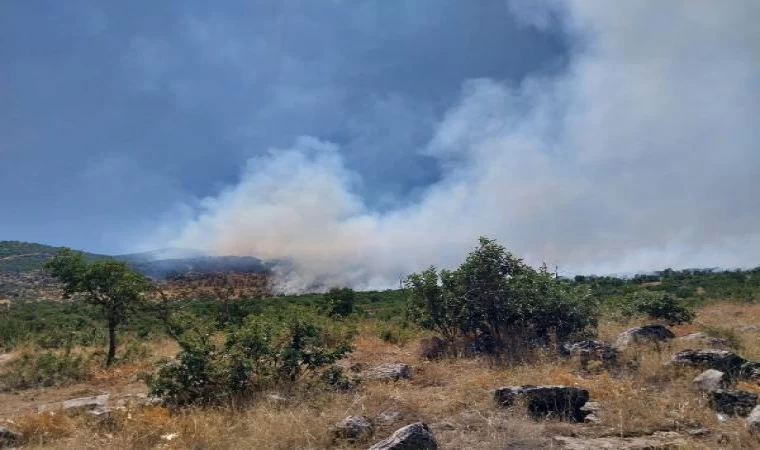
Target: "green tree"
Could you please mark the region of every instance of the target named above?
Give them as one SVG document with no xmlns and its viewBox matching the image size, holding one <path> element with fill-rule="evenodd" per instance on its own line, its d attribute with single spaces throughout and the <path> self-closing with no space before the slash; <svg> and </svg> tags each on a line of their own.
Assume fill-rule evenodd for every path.
<svg viewBox="0 0 760 450">
<path fill-rule="evenodd" d="M 105 365 L 109 366 L 114 362 L 117 348 L 117 340 L 116 333 L 117 329 L 127 318 L 129 314 L 141 301 L 144 293 L 150 289 L 151 283 L 147 278 L 129 268 L 126 262 L 109 259 L 93 262 L 87 261 L 82 253 L 63 248 L 45 264 L 45 268 L 63 284 L 64 298 L 69 298 L 74 295 L 81 295 L 84 300 L 100 307 L 108 328 L 108 351 Z"/>
</svg>

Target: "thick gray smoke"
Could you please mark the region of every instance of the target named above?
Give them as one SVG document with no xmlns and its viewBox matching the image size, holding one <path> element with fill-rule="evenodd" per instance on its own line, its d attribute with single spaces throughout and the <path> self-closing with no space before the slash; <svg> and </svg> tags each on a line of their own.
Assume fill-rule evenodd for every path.
<svg viewBox="0 0 760 450">
<path fill-rule="evenodd" d="M 204 249 L 219 254 L 252 255 L 265 259 L 291 259 L 294 270 L 281 280 L 285 289 L 295 291 L 317 283 L 350 285 L 361 288 L 393 286 L 402 275 L 429 265 L 454 266 L 474 246 L 479 235 L 491 236 L 532 263 L 558 264 L 562 272 L 624 273 L 670 267 L 734 267 L 760 264 L 760 26 L 760 2 L 753 0 L 725 2 L 703 1 L 608 1 L 514 2 L 512 10 L 530 27 L 561 27 L 573 48 L 568 66 L 560 75 L 530 77 L 517 87 L 486 78 L 464 82 L 460 102 L 445 115 L 425 150 L 445 169 L 441 180 L 427 188 L 418 202 L 383 213 L 370 210 L 355 193 L 360 177 L 346 169 L 334 144 L 304 136 L 289 150 L 273 150 L 268 157 L 249 161 L 238 183 L 214 198 L 204 199 L 200 212 L 185 224 L 171 245 Z"/>
</svg>

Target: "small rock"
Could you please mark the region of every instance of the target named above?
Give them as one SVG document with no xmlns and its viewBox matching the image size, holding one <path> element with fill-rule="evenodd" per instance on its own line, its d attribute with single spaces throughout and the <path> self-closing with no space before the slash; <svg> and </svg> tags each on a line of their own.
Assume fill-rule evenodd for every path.
<svg viewBox="0 0 760 450">
<path fill-rule="evenodd" d="M 583 419 L 584 423 L 596 424 L 600 424 L 603 422 L 602 421 L 597 415 L 593 413 L 590 413 Z"/>
<path fill-rule="evenodd" d="M 580 406 L 580 410 L 586 412 L 593 413 L 597 412 L 601 410 L 601 405 L 597 402 L 591 401 L 587 401 L 581 408 Z"/>
<path fill-rule="evenodd" d="M 744 332 L 752 333 L 753 332 L 760 332 L 760 325 L 744 325 L 739 328 L 739 331 Z"/>
<path fill-rule="evenodd" d="M 693 383 L 698 390 L 705 392 L 711 392 L 718 389 L 726 388 L 729 384 L 725 373 L 714 369 L 708 369 L 696 377 L 693 381 Z"/>
<path fill-rule="evenodd" d="M 362 374 L 364 378 L 380 380 L 391 380 L 396 381 L 400 379 L 407 379 L 411 378 L 412 372 L 411 368 L 409 365 L 401 363 L 396 363 L 394 364 L 385 364 L 369 369 Z"/>
<path fill-rule="evenodd" d="M 595 340 L 585 340 L 577 342 L 569 342 L 565 343 L 560 346 L 560 353 L 566 356 L 579 356 L 581 363 L 584 367 L 591 361 L 601 361 L 605 367 L 612 367 L 617 363 L 617 359 L 620 351 L 613 346 L 603 341 Z"/>
<path fill-rule="evenodd" d="M 675 354 L 671 359 L 669 364 L 680 366 L 686 366 L 718 370 L 725 373 L 730 377 L 736 376 L 741 373 L 743 365 L 748 362 L 740 356 L 730 351 L 714 349 L 687 349 Z"/>
<path fill-rule="evenodd" d="M 22 436 L 18 433 L 16 433 L 4 427 L 0 427 L 0 448 L 12 446 L 17 444 L 21 442 Z"/>
<path fill-rule="evenodd" d="M 406 426 L 397 430 L 388 438 L 373 445 L 369 450 L 438 450 L 438 444 L 428 426 L 422 422 L 417 422 Z"/>
<path fill-rule="evenodd" d="M 703 332 L 697 332 L 684 336 L 680 337 L 679 340 L 686 341 L 697 341 L 709 346 L 722 347 L 730 347 L 731 343 L 729 340 L 721 338 L 714 337 L 707 334 Z"/>
<path fill-rule="evenodd" d="M 288 403 L 290 400 L 286 397 L 276 393 L 271 393 L 266 395 L 266 398 L 270 403 L 280 405 Z"/>
<path fill-rule="evenodd" d="M 575 387 L 561 386 L 540 386 L 524 385 L 499 388 L 495 392 L 494 397 L 499 407 L 509 407 L 513 405 L 519 400 L 524 400 L 527 405 L 528 413 L 535 419 L 542 419 L 552 416 L 579 422 L 589 413 L 580 409 L 588 402 L 589 394 L 587 390 Z"/>
<path fill-rule="evenodd" d="M 755 406 L 752 410 L 748 416 L 746 420 L 746 425 L 748 429 L 751 433 L 756 434 L 760 433 L 760 406 Z"/>
<path fill-rule="evenodd" d="M 369 419 L 363 416 L 348 416 L 338 423 L 333 428 L 333 434 L 336 439 L 341 439 L 354 440 L 363 438 L 369 436 L 372 432 L 372 425 Z"/>
<path fill-rule="evenodd" d="M 758 395 L 752 392 L 739 390 L 722 389 L 718 389 L 711 392 L 710 401 L 711 405 L 717 412 L 729 415 L 748 416 L 753 409 L 757 406 Z"/>
<path fill-rule="evenodd" d="M 667 341 L 675 338 L 675 335 L 666 326 L 655 324 L 632 328 L 618 335 L 616 343 L 616 348 L 623 349 L 631 345 L 650 343 L 657 343 Z"/>
</svg>

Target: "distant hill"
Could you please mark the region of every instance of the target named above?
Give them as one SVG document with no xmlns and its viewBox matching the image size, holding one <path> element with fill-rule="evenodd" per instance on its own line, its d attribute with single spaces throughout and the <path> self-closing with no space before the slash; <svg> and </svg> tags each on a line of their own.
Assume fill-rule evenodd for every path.
<svg viewBox="0 0 760 450">
<path fill-rule="evenodd" d="M 93 260 L 112 258 L 128 262 L 137 271 L 156 280 L 166 281 L 170 289 L 180 291 L 186 294 L 197 292 L 204 293 L 224 285 L 234 286 L 239 293 L 261 294 L 266 292 L 268 276 L 272 265 L 250 256 L 209 256 L 198 250 L 169 248 L 148 252 L 113 256 L 89 253 L 84 253 L 86 258 Z M 44 263 L 54 255 L 61 248 L 42 244 L 13 241 L 0 241 L 0 301 L 6 298 L 17 299 L 60 299 L 60 285 L 42 270 Z M 220 278 L 220 274 L 238 274 L 235 276 L 226 276 Z"/>
<path fill-rule="evenodd" d="M 52 257 L 60 248 L 42 244 L 16 241 L 0 241 L 0 273 L 19 273 L 34 270 L 40 270 L 45 261 Z M 104 255 L 85 253 L 86 258 L 94 260 L 106 258 L 109 256 Z"/>
</svg>

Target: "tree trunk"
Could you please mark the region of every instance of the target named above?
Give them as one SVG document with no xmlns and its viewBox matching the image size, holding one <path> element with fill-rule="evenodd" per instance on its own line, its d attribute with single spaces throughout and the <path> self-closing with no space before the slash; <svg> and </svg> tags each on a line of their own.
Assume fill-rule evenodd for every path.
<svg viewBox="0 0 760 450">
<path fill-rule="evenodd" d="M 109 346 L 106 363 L 106 366 L 111 366 L 115 359 L 117 345 L 116 334 L 116 323 L 113 321 L 109 321 L 108 325 L 109 341 Z"/>
</svg>

